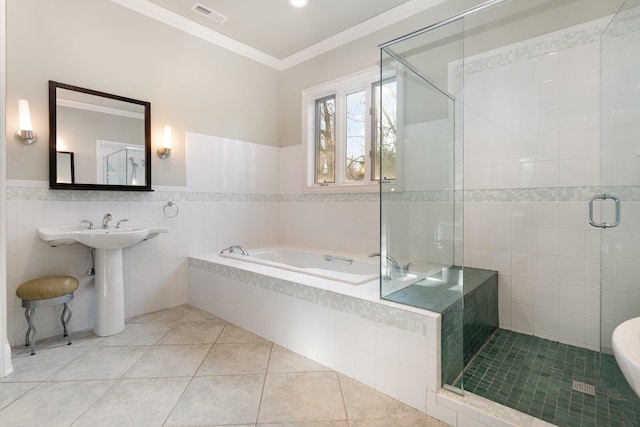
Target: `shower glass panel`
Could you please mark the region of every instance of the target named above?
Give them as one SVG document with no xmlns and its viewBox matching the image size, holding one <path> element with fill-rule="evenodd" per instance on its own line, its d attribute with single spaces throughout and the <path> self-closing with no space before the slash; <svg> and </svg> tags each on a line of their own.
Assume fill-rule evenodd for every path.
<svg viewBox="0 0 640 427">
<path fill-rule="evenodd" d="M 603 229 L 601 235 L 601 350 L 605 361 L 604 354 L 612 354 L 611 335 L 616 326 L 628 319 L 640 316 L 640 219 L 640 144 L 640 100 L 637 95 L 640 84 L 640 0 L 627 0 L 605 30 L 601 37 L 602 115 L 601 163 L 601 193 L 614 195 L 620 198 L 620 226 Z M 601 221 L 610 223 L 615 220 L 614 203 L 604 202 L 599 203 Z"/>
<path fill-rule="evenodd" d="M 462 387 L 463 355 L 462 188 L 462 101 L 463 20 L 459 19 L 429 31 L 381 46 L 381 81 L 383 89 L 376 91 L 376 124 L 377 144 L 375 163 L 381 179 L 381 298 L 443 314 L 442 327 L 442 348 L 443 384 Z"/>
<path fill-rule="evenodd" d="M 145 154 L 143 149 L 134 147 L 126 147 L 102 157 L 102 171 L 103 175 L 102 180 L 102 184 L 129 185 L 139 185 L 145 182 Z"/>
</svg>

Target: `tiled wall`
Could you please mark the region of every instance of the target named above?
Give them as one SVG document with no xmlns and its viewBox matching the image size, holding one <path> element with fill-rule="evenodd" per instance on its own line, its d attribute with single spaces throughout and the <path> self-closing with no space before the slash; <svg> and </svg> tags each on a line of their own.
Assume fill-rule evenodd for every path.
<svg viewBox="0 0 640 427">
<path fill-rule="evenodd" d="M 599 184 L 600 82 L 600 35 L 607 21 L 601 19 L 465 60 L 465 121 L 464 125 L 465 185 L 465 264 L 499 271 L 500 323 L 502 327 L 596 350 L 599 344 L 599 265 L 600 251 L 599 230 L 590 227 L 587 221 L 587 202 L 590 196 L 597 193 Z"/>
<path fill-rule="evenodd" d="M 71 305 L 73 311 L 71 330 L 89 330 L 93 324 L 93 279 L 86 273 L 92 262 L 89 249 L 80 244 L 51 248 L 37 237 L 36 229 L 42 226 L 75 224 L 81 219 L 88 219 L 98 223 L 106 212 L 111 213 L 115 219 L 129 218 L 131 224 L 138 222 L 150 222 L 170 227 L 168 233 L 123 250 L 125 277 L 125 313 L 127 317 L 185 303 L 187 299 L 187 256 L 204 252 L 216 252 L 232 244 L 253 246 L 277 243 L 278 203 L 278 148 L 187 133 L 187 154 L 193 167 L 188 174 L 189 187 L 155 187 L 153 193 L 78 191 L 53 191 L 48 189 L 48 183 L 10 181 L 7 190 L 8 316 L 8 335 L 12 345 L 23 342 L 27 324 L 20 301 L 14 293 L 21 282 L 45 274 L 72 274 L 80 279 L 81 284 Z M 60 306 L 36 310 L 36 324 L 39 338 L 60 334 L 62 330 L 59 319 Z M 179 216 L 170 219 L 163 216 L 163 208 L 169 199 L 177 202 Z M 249 173 L 237 164 L 250 164 Z"/>
<path fill-rule="evenodd" d="M 379 251 L 379 193 L 304 194 L 302 189 L 303 181 L 302 162 L 304 150 L 301 145 L 281 149 L 280 195 L 281 199 L 280 207 L 279 236 L 281 243 L 296 246 L 319 248 L 361 254 L 367 254 Z"/>
</svg>

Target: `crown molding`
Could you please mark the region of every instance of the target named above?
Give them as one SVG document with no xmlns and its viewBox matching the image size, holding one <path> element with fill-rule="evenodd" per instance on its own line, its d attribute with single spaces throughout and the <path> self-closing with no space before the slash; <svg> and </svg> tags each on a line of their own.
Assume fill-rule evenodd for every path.
<svg viewBox="0 0 640 427">
<path fill-rule="evenodd" d="M 211 43 L 276 69 L 280 69 L 281 61 L 265 53 L 208 28 L 173 12 L 159 6 L 147 0 L 110 0 L 110 1 L 180 30 Z"/>
<path fill-rule="evenodd" d="M 157 5 L 149 0 L 110 0 L 110 1 L 192 35 L 223 48 L 280 71 L 287 69 L 374 32 L 384 27 L 391 25 L 448 0 L 410 0 L 394 8 L 289 56 L 283 59 L 278 59 L 261 51 L 222 34 Z"/>
<path fill-rule="evenodd" d="M 350 28 L 287 57 L 281 60 L 281 70 L 287 69 L 351 42 L 357 39 L 408 18 L 418 13 L 444 2 L 448 0 L 409 0 L 409 1 Z"/>
</svg>

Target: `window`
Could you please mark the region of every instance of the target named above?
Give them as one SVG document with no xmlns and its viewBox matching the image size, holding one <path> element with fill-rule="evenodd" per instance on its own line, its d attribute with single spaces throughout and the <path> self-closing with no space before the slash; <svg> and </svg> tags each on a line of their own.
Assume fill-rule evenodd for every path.
<svg viewBox="0 0 640 427">
<path fill-rule="evenodd" d="M 365 161 L 367 144 L 366 143 L 366 117 L 367 113 L 366 96 L 366 91 L 363 90 L 346 95 L 346 151 L 345 180 L 348 182 L 362 181 L 365 176 L 366 168 Z"/>
<path fill-rule="evenodd" d="M 335 191 L 377 191 L 381 173 L 385 180 L 395 179 L 395 169 L 397 137 L 396 125 L 397 115 L 396 78 L 385 79 L 380 86 L 379 70 L 376 68 L 303 91 L 303 132 L 305 139 L 307 172 L 305 190 L 310 191 L 322 191 L 328 187 Z M 382 148 L 377 141 L 380 130 L 382 131 Z M 382 98 L 382 111 L 376 106 Z"/>
<path fill-rule="evenodd" d="M 397 134 L 397 86 L 395 78 L 383 81 L 382 84 L 378 83 L 374 84 L 374 116 L 376 120 L 374 127 L 375 141 L 376 141 L 374 155 L 375 163 L 376 167 L 373 174 L 374 180 L 379 180 L 381 176 L 386 180 L 396 179 Z M 383 111 L 379 111 L 381 102 Z M 382 138 L 379 137 L 381 132 Z"/>
<path fill-rule="evenodd" d="M 316 109 L 315 107 L 316 129 L 315 134 L 316 145 L 315 149 L 316 157 L 316 178 L 315 182 L 326 184 L 335 182 L 335 154 L 336 150 L 335 127 L 336 102 L 335 94 L 315 101 Z"/>
</svg>

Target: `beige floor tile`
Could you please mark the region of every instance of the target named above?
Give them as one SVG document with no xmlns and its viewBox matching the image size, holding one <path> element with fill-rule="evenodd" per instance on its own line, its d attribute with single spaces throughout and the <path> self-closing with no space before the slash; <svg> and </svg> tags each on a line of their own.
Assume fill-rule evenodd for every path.
<svg viewBox="0 0 640 427">
<path fill-rule="evenodd" d="M 288 350 L 201 310 L 186 305 L 137 317 L 127 322 L 125 332 L 112 337 L 97 337 L 91 330 L 73 334 L 73 345 L 67 347 L 65 338 L 55 337 L 39 341 L 34 357 L 22 346 L 12 349 L 13 374 L 0 380 L 0 425 L 70 425 L 79 417 L 77 425 L 164 425 L 179 425 L 257 427 L 445 427 L 445 424 L 307 358 Z"/>
<path fill-rule="evenodd" d="M 135 324 L 128 324 L 123 332 L 105 338 L 96 345 L 100 346 L 134 346 L 155 345 L 174 325 L 174 323 L 139 323 Z"/>
<path fill-rule="evenodd" d="M 267 424 L 259 423 L 256 425 L 259 427 L 349 427 L 349 421 L 322 421 L 320 422 L 306 422 L 284 423 L 265 423 Z"/>
<path fill-rule="evenodd" d="M 0 410 L 1 410 L 14 401 L 38 385 L 38 383 L 32 382 L 27 382 L 23 383 L 0 383 Z"/>
<path fill-rule="evenodd" d="M 198 323 L 178 323 L 173 326 L 173 328 L 157 343 L 161 345 L 182 344 L 213 344 L 220 334 L 224 326 L 225 325 L 215 322 L 200 322 Z"/>
<path fill-rule="evenodd" d="M 224 324 L 226 322 L 218 317 L 203 310 L 196 308 L 192 308 L 185 316 L 178 321 L 182 323 L 189 322 L 215 322 Z"/>
<path fill-rule="evenodd" d="M 339 381 L 335 372 L 308 372 L 304 373 L 267 374 L 258 421 L 262 423 L 284 423 L 316 421 L 341 421 L 347 419 L 341 394 Z"/>
<path fill-rule="evenodd" d="M 112 379 L 118 379 L 127 371 L 148 351 L 149 347 L 95 347 L 86 349 L 84 353 L 55 374 L 50 377 L 49 380 L 59 381 L 72 380 L 89 380 Z"/>
<path fill-rule="evenodd" d="M 69 426 L 76 419 L 113 385 L 113 381 L 84 381 L 80 382 L 47 382 L 41 383 L 31 391 L 27 393 L 0 412 L 0 425 L 7 426 L 31 425 L 52 426 Z"/>
<path fill-rule="evenodd" d="M 154 346 L 149 349 L 124 376 L 126 378 L 152 378 L 193 376 L 200 366 L 202 362 L 211 348 L 211 345 L 184 345 L 182 346 Z"/>
<path fill-rule="evenodd" d="M 272 345 L 269 341 L 264 343 L 219 344 L 214 344 L 211 350 L 198 370 L 197 376 L 216 375 L 260 374 L 266 374 L 268 364 Z"/>
<path fill-rule="evenodd" d="M 268 370 L 269 373 L 281 373 L 304 372 L 326 371 L 330 371 L 332 370 L 316 362 L 282 347 L 274 344 L 273 347 Z"/>
<path fill-rule="evenodd" d="M 171 323 L 179 321 L 193 309 L 190 305 L 181 305 L 179 306 L 140 315 L 129 319 L 127 319 L 127 323 L 145 323 L 149 322 L 164 323 Z"/>
<path fill-rule="evenodd" d="M 145 379 L 121 380 L 117 382 L 80 417 L 74 426 L 161 426 L 187 386 L 191 378 L 167 378 L 165 379 Z"/>
<path fill-rule="evenodd" d="M 40 349 L 36 348 L 36 354 L 31 356 L 29 352 L 19 354 L 11 359 L 14 370 L 12 374 L 4 378 L 0 379 L 0 382 L 43 381 L 63 368 L 75 359 L 90 349 L 86 347 L 78 347 L 73 345 L 56 348 L 44 348 Z"/>
<path fill-rule="evenodd" d="M 265 343 L 269 341 L 259 336 L 245 330 L 233 324 L 227 323 L 224 329 L 218 338 L 216 343 L 247 343 L 256 342 Z"/>
<path fill-rule="evenodd" d="M 349 420 L 366 419 L 385 419 L 405 417 L 411 417 L 421 414 L 416 410 L 406 405 L 367 386 L 343 375 L 339 375 L 344 400 Z"/>
<path fill-rule="evenodd" d="M 229 376 L 197 377 L 193 379 L 182 397 L 169 417 L 165 426 L 212 425 L 252 424 L 256 421 L 264 379 L 263 375 L 237 375 Z"/>
<path fill-rule="evenodd" d="M 350 427 L 387 427 L 391 426 L 396 427 L 449 427 L 449 425 L 427 415 L 415 415 L 417 416 L 410 417 L 392 418 L 372 420 L 350 420 Z"/>
<path fill-rule="evenodd" d="M 104 338 L 96 335 L 90 330 L 86 330 L 84 331 L 72 331 L 72 346 L 89 347 L 99 344 Z M 63 347 L 69 344 L 67 338 L 61 335 L 48 338 L 36 343 L 36 350 L 41 347 Z"/>
</svg>

